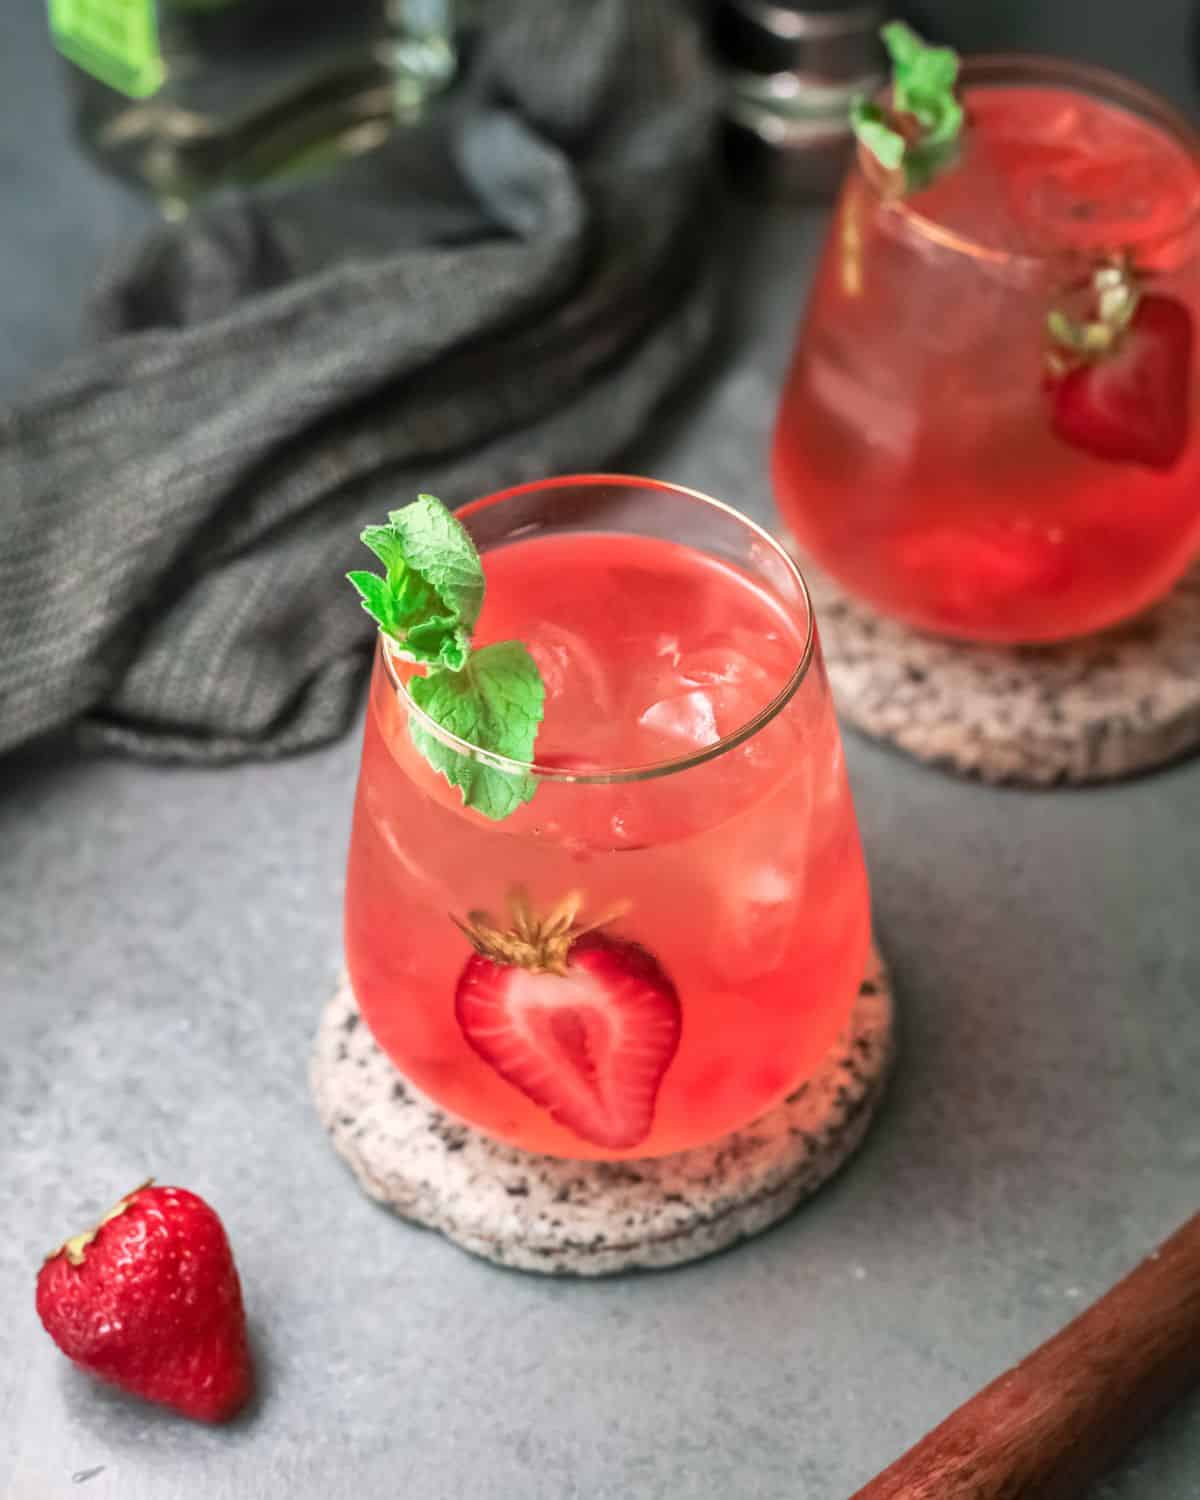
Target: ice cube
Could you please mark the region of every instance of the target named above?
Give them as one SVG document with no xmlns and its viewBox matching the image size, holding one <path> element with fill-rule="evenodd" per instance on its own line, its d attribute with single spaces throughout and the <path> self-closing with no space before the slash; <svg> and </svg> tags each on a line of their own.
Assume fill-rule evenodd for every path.
<svg viewBox="0 0 1200 1500">
<path fill-rule="evenodd" d="M 598 653 L 582 636 L 554 622 L 541 620 L 528 639 L 529 649 L 542 675 L 548 702 L 563 698 L 584 698 L 594 704 L 599 716 L 609 715 L 614 711 L 616 700 L 614 686 Z"/>
<path fill-rule="evenodd" d="M 676 668 L 680 682 L 698 687 L 727 686 L 746 690 L 748 694 L 761 698 L 760 706 L 769 700 L 771 694 L 771 678 L 767 670 L 757 662 L 743 653 L 727 645 L 696 649 L 681 656 Z"/>
<path fill-rule="evenodd" d="M 730 632 L 705 635 L 695 647 L 658 652 L 663 665 L 642 688 L 653 701 L 636 715 L 639 726 L 670 742 L 665 748 L 673 751 L 680 742 L 700 749 L 735 733 L 767 705 L 785 681 L 792 662 L 781 668 L 777 659 L 770 668 L 759 659 L 763 653 L 788 656 L 781 639 L 767 636 L 733 643 Z"/>
<path fill-rule="evenodd" d="M 710 694 L 698 689 L 657 700 L 639 715 L 638 722 L 639 726 L 667 739 L 693 748 L 703 748 L 717 743 L 721 738 L 714 704 Z"/>
<path fill-rule="evenodd" d="M 789 872 L 781 864 L 764 861 L 743 873 L 735 886 L 730 887 L 730 899 L 725 906 L 724 919 L 716 948 L 719 967 L 724 978 L 731 984 L 760 977 L 779 968 L 786 958 L 800 912 L 802 896 L 802 865 Z"/>
<path fill-rule="evenodd" d="M 681 652 L 678 638 L 675 634 L 663 633 L 658 635 L 654 643 L 654 654 L 657 658 L 667 661 L 672 668 L 677 667 L 680 660 Z"/>
<path fill-rule="evenodd" d="M 743 649 L 726 637 L 713 639 L 683 653 L 675 670 L 674 679 L 680 686 L 702 691 L 711 705 L 719 735 L 723 737 L 735 733 L 766 706 L 785 683 L 794 665 L 791 649 L 774 633 L 768 632 L 756 640 L 742 643 Z"/>
</svg>

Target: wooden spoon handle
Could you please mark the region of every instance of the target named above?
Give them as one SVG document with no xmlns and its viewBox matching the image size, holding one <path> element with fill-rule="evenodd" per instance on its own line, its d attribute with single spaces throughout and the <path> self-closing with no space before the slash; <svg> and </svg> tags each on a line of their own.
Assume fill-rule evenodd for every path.
<svg viewBox="0 0 1200 1500">
<path fill-rule="evenodd" d="M 1073 1500 L 1169 1405 L 1200 1380 L 1200 1217 L 1198 1213 L 1113 1289 L 1039 1349 L 977 1394 L 851 1500 Z"/>
</svg>

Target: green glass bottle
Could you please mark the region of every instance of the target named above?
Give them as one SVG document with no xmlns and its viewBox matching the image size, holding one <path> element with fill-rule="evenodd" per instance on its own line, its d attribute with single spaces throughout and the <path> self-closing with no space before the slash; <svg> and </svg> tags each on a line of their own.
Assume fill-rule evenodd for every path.
<svg viewBox="0 0 1200 1500">
<path fill-rule="evenodd" d="M 179 214 L 198 197 L 216 186 L 320 169 L 380 143 L 395 127 L 423 118 L 431 100 L 448 86 L 456 72 L 463 0 L 48 0 L 51 35 L 66 63 L 79 135 L 103 163 L 146 184 L 170 214 Z"/>
</svg>

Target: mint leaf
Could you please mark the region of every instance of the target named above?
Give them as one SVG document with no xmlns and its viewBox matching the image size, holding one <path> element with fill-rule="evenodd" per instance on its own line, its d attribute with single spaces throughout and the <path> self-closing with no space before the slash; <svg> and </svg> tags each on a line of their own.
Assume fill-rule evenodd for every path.
<svg viewBox="0 0 1200 1500">
<path fill-rule="evenodd" d="M 524 763 L 530 762 L 544 707 L 544 686 L 537 667 L 525 646 L 512 640 L 471 652 L 471 638 L 484 598 L 484 574 L 478 553 L 467 531 L 434 496 L 420 495 L 416 502 L 390 513 L 388 525 L 365 528 L 360 539 L 383 563 L 385 575 L 356 570 L 348 575 L 365 608 L 408 660 L 429 664 L 426 675 L 412 677 L 407 686 L 414 703 L 436 724 L 480 750 Z M 535 794 L 536 780 L 527 772 L 504 772 L 444 743 L 413 715 L 409 718 L 412 740 L 425 759 L 462 793 L 463 803 L 495 819 L 505 818 Z"/>
<path fill-rule="evenodd" d="M 962 107 L 955 93 L 959 69 L 958 55 L 950 48 L 928 46 L 907 24 L 897 21 L 886 24 L 880 33 L 893 63 L 891 110 L 859 100 L 851 106 L 851 122 L 856 135 L 888 171 L 903 170 L 905 190 L 914 191 L 924 187 L 956 160 L 964 116 Z M 900 116 L 909 116 L 919 129 L 916 134 L 896 128 Z"/>
<path fill-rule="evenodd" d="M 412 678 L 407 687 L 415 703 L 441 727 L 477 748 L 523 762 L 530 761 L 544 706 L 544 687 L 538 668 L 524 645 L 514 640 L 490 645 L 473 653 L 462 671 L 431 669 L 427 675 Z M 532 775 L 504 771 L 468 756 L 443 743 L 413 717 L 410 721 L 410 732 L 417 749 L 450 784 L 461 789 L 464 804 L 497 821 L 508 816 L 535 794 L 536 782 Z"/>
<path fill-rule="evenodd" d="M 385 579 L 376 574 L 363 571 L 353 571 L 346 575 L 361 596 L 363 607 L 389 635 L 395 635 L 399 627 L 392 594 Z"/>
<path fill-rule="evenodd" d="M 851 108 L 851 122 L 855 135 L 867 146 L 886 169 L 895 170 L 900 167 L 904 159 L 906 144 L 904 137 L 888 125 L 884 111 L 876 104 L 861 99 L 854 102 Z"/>
<path fill-rule="evenodd" d="M 881 27 L 880 34 L 893 63 L 895 88 L 916 94 L 944 91 L 952 88 L 957 79 L 959 60 L 952 48 L 930 46 L 904 21 L 892 21 Z"/>
<path fill-rule="evenodd" d="M 959 143 L 956 137 L 948 141 L 910 146 L 905 155 L 903 163 L 905 187 L 907 191 L 918 191 L 928 185 L 957 161 L 959 153 Z"/>
<path fill-rule="evenodd" d="M 413 503 L 389 514 L 389 525 L 366 527 L 360 538 L 385 566 L 385 577 L 358 571 L 347 575 L 361 596 L 363 607 L 398 644 L 408 658 L 459 670 L 466 664 L 470 649 L 470 635 L 479 615 L 484 593 L 484 577 L 478 554 L 462 524 L 433 496 L 422 495 Z"/>
<path fill-rule="evenodd" d="M 881 35 L 893 61 L 893 102 L 896 109 L 915 115 L 930 143 L 941 143 L 956 134 L 962 120 L 962 109 L 954 94 L 960 60 L 951 48 L 927 46 L 914 31 L 903 22 L 892 22 L 882 28 Z"/>
<path fill-rule="evenodd" d="M 469 633 L 476 624 L 484 596 L 484 576 L 478 553 L 467 531 L 442 503 L 433 496 L 421 494 L 415 502 L 389 514 L 390 528 L 400 537 L 407 567 L 424 579 Z"/>
</svg>

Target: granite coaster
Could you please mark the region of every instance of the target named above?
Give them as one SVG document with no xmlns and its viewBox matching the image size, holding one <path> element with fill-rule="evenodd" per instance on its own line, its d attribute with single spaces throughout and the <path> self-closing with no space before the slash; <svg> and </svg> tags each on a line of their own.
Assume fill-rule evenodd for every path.
<svg viewBox="0 0 1200 1500">
<path fill-rule="evenodd" d="M 504 1266 L 548 1274 L 603 1275 L 639 1268 L 666 1268 L 706 1256 L 772 1226 L 824 1183 L 859 1146 L 879 1100 L 893 1055 L 893 1004 L 888 976 L 877 954 L 872 956 L 849 1027 L 819 1072 L 777 1109 L 713 1145 L 663 1158 L 605 1163 L 535 1156 L 498 1143 L 442 1112 L 404 1079 L 371 1038 L 345 977 L 323 1013 L 312 1056 L 310 1076 L 318 1112 L 334 1144 L 367 1194 L 418 1224 L 437 1230 L 464 1248 Z"/>
<path fill-rule="evenodd" d="M 821 632 L 824 654 L 839 714 L 862 733 L 893 744 L 921 760 L 998 783 L 1053 784 L 1104 781 L 1150 770 L 1200 746 L 1200 569 L 1192 570 L 1162 603 L 1126 626 L 1075 642 L 1039 647 L 981 647 L 923 635 L 850 599 L 808 563 L 804 564 Z"/>
</svg>

